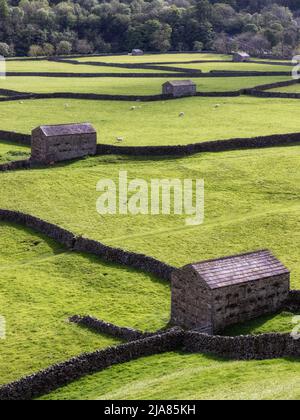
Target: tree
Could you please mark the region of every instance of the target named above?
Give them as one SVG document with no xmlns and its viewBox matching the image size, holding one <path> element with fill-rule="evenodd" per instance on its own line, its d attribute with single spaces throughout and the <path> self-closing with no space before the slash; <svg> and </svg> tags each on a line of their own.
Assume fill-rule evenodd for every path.
<svg viewBox="0 0 300 420">
<path fill-rule="evenodd" d="M 0 19 L 6 20 L 5 19 L 8 17 L 9 13 L 9 9 L 8 5 L 7 0 L 0 0 Z"/>
<path fill-rule="evenodd" d="M 0 55 L 4 57 L 7 57 L 11 55 L 11 50 L 9 45 L 5 43 L 2 43 L 1 41 L 0 46 Z"/>
<path fill-rule="evenodd" d="M 60 41 L 57 47 L 56 51 L 58 55 L 68 55 L 70 54 L 72 50 L 72 46 L 70 42 L 66 41 Z"/>
<path fill-rule="evenodd" d="M 89 54 L 93 53 L 94 49 L 93 45 L 90 43 L 85 39 L 80 39 L 82 40 L 78 40 L 76 47 L 77 52 L 80 54 Z"/>
<path fill-rule="evenodd" d="M 45 43 L 43 46 L 43 49 L 45 56 L 53 56 L 55 52 L 55 49 L 53 45 L 49 43 Z"/>
<path fill-rule="evenodd" d="M 41 46 L 33 44 L 34 45 L 31 45 L 29 49 L 28 54 L 30 57 L 34 57 L 43 56 L 44 54 L 43 48 Z"/>
<path fill-rule="evenodd" d="M 202 42 L 200 41 L 195 41 L 193 46 L 193 50 L 196 51 L 200 52 L 202 51 L 204 46 Z"/>
</svg>

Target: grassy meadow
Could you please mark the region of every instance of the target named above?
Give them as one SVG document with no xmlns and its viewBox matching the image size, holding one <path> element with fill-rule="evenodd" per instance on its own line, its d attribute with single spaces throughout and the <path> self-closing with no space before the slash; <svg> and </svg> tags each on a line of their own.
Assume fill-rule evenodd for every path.
<svg viewBox="0 0 300 420">
<path fill-rule="evenodd" d="M 269 248 L 292 271 L 292 288 L 300 289 L 299 249 L 300 245 L 300 146 L 203 154 L 182 158 L 132 158 L 123 156 L 100 156 L 59 164 L 51 167 L 0 173 L 0 207 L 26 212 L 106 244 L 147 254 L 178 267 L 191 262 L 265 248 Z M 146 273 L 106 263 L 97 257 L 68 251 L 53 241 L 20 226 L 2 222 L 0 226 L 0 314 L 7 319 L 7 338 L 0 341 L 0 385 L 78 354 L 119 343 L 112 338 L 97 334 L 69 323 L 68 318 L 75 314 L 89 314 L 119 325 L 154 331 L 167 325 L 170 314 L 170 285 Z M 91 121 L 98 130 L 98 142 L 115 144 L 118 136 L 124 137 L 124 145 L 185 144 L 210 140 L 293 132 L 300 132 L 300 125 L 297 120 L 298 104 L 296 100 L 264 99 L 243 96 L 238 98 L 189 98 L 151 103 L 54 99 L 7 102 L 0 103 L 0 129 L 28 133 L 37 125 L 87 121 Z M 300 372 L 299 361 L 295 359 L 242 362 L 230 361 L 205 355 L 174 352 L 149 357 L 113 367 L 102 372 L 84 378 L 42 398 L 45 399 L 299 399 Z M 201 226 L 186 226 L 185 216 L 117 215 L 100 215 L 96 212 L 97 182 L 107 177 L 118 183 L 120 171 L 127 171 L 129 179 L 205 179 L 205 219 Z M 158 93 L 162 79 L 132 79 L 110 78 L 81 80 L 57 78 L 10 77 L 0 81 L 0 88 L 40 92 L 63 91 L 109 93 Z M 291 331 L 293 314 L 282 312 L 230 328 L 226 333 L 233 335 Z M 245 78 L 198 79 L 198 90 L 234 90 L 287 78 Z M 133 59 L 162 62 L 213 59 L 208 55 L 181 54 L 175 57 L 168 55 L 135 57 L 125 56 L 100 58 L 114 62 L 128 62 Z M 28 156 L 30 149 L 0 140 L 0 163 Z M 31 63 L 32 69 L 46 63 L 42 62 Z M 186 114 L 179 119 L 180 111 Z"/>
<path fill-rule="evenodd" d="M 249 137 L 261 135 L 280 134 L 292 132 L 300 132 L 300 124 L 296 116 L 299 106 L 296 100 L 278 99 L 264 99 L 244 96 L 235 98 L 187 98 L 179 100 L 141 103 L 118 101 L 102 101 L 58 99 L 13 101 L 0 103 L 0 120 L 2 129 L 26 133 L 30 133 L 33 128 L 42 124 L 51 124 L 73 122 L 90 122 L 98 129 L 98 143 L 115 144 L 117 137 L 123 137 L 122 146 L 133 145 L 137 146 L 152 145 L 170 145 L 187 144 L 212 140 Z M 178 117 L 181 112 L 185 113 L 185 117 Z M 19 116 L 12 119 L 12 115 Z"/>
<path fill-rule="evenodd" d="M 4 80 L 0 80 L 0 89 L 7 89 L 22 92 L 47 93 L 56 92 L 90 93 L 120 95 L 147 95 L 160 94 L 162 91 L 162 84 L 166 82 L 167 78 L 114 78 L 63 78 L 57 77 L 53 78 L 45 77 L 26 77 L 26 81 L 21 77 L 8 77 Z M 263 84 L 279 82 L 288 80 L 287 77 L 278 76 L 266 77 L 258 76 L 260 77 L 241 77 L 237 78 L 233 77 L 225 78 L 191 78 L 197 85 L 197 90 L 201 92 L 208 92 L 212 91 L 219 92 L 237 90 L 245 88 L 252 88 Z M 181 80 L 181 78 L 173 78 L 173 80 Z"/>
</svg>

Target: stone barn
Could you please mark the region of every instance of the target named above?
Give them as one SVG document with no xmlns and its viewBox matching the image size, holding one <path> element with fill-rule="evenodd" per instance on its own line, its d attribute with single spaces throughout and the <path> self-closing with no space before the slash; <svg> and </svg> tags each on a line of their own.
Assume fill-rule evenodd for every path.
<svg viewBox="0 0 300 420">
<path fill-rule="evenodd" d="M 178 80 L 174 81 L 169 81 L 163 84 L 162 89 L 162 91 L 163 95 L 167 95 L 175 97 L 194 96 L 196 93 L 197 89 L 196 85 L 193 81 L 189 80 Z"/>
<path fill-rule="evenodd" d="M 250 56 L 248 53 L 244 52 L 237 52 L 233 54 L 233 62 L 249 62 L 251 57 Z"/>
<path fill-rule="evenodd" d="M 31 156 L 33 161 L 39 162 L 47 164 L 56 162 L 69 160 L 89 155 L 95 155 L 97 146 L 97 135 L 95 130 L 91 124 L 87 123 L 83 123 L 79 124 L 47 125 L 38 127 L 32 131 L 31 148 Z"/>
<path fill-rule="evenodd" d="M 267 250 L 256 252 L 191 264 L 175 271 L 172 275 L 172 299 L 171 320 L 172 324 L 189 329 L 194 329 L 212 334 L 221 332 L 225 327 L 259 317 L 265 314 L 273 314 L 282 308 L 287 298 L 290 290 L 290 271 Z"/>
<path fill-rule="evenodd" d="M 140 49 L 133 49 L 131 54 L 134 56 L 140 56 L 144 55 L 144 51 Z"/>
</svg>

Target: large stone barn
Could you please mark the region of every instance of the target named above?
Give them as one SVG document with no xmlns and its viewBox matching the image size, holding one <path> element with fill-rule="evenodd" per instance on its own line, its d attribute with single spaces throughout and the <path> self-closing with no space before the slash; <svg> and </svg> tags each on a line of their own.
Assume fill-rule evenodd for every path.
<svg viewBox="0 0 300 420">
<path fill-rule="evenodd" d="M 275 313 L 282 308 L 288 296 L 290 288 L 290 272 L 279 260 L 274 257 L 270 251 L 266 250 L 192 264 L 174 271 L 172 278 L 172 299 L 171 320 L 172 324 L 191 329 L 207 332 L 211 334 L 221 332 L 225 327 L 259 317 L 265 314 Z"/>
<path fill-rule="evenodd" d="M 237 52 L 233 54 L 233 62 L 249 62 L 251 58 L 249 54 L 245 52 Z"/>
<path fill-rule="evenodd" d="M 197 89 L 196 85 L 193 81 L 189 80 L 177 80 L 173 81 L 169 81 L 163 84 L 162 87 L 162 94 L 167 95 L 175 97 L 194 96 L 196 93 Z"/>
<path fill-rule="evenodd" d="M 46 164 L 78 158 L 89 155 L 96 155 L 97 139 L 97 135 L 95 130 L 91 124 L 87 123 L 82 123 L 80 124 L 48 125 L 38 127 L 32 131 L 31 148 L 32 148 L 31 152 L 32 160 L 37 162 L 46 163 Z"/>
</svg>

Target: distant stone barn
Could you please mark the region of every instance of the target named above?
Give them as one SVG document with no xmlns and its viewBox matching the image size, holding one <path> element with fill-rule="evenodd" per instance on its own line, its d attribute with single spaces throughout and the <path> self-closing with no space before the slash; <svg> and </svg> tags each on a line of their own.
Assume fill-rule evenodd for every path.
<svg viewBox="0 0 300 420">
<path fill-rule="evenodd" d="M 189 80 L 177 80 L 173 81 L 169 81 L 163 84 L 162 89 L 162 94 L 167 95 L 175 97 L 194 96 L 196 93 L 197 89 L 196 85 L 193 81 Z"/>
<path fill-rule="evenodd" d="M 140 56 L 144 55 L 144 51 L 140 49 L 133 49 L 131 54 L 134 56 Z"/>
<path fill-rule="evenodd" d="M 174 271 L 172 278 L 172 299 L 171 320 L 172 324 L 187 328 L 206 332 L 211 334 L 221 332 L 225 327 L 259 317 L 265 314 L 275 313 L 282 308 L 288 296 L 290 289 L 290 271 L 267 250 L 202 262 L 189 265 Z"/>
<path fill-rule="evenodd" d="M 245 52 L 237 52 L 233 54 L 233 62 L 249 62 L 251 58 L 249 54 Z"/>
<path fill-rule="evenodd" d="M 95 155 L 97 146 L 97 135 L 95 130 L 90 123 L 83 123 L 79 124 L 47 125 L 38 127 L 32 131 L 31 148 L 31 156 L 33 161 L 44 163 L 46 164 L 78 158 L 89 155 Z"/>
</svg>

